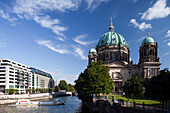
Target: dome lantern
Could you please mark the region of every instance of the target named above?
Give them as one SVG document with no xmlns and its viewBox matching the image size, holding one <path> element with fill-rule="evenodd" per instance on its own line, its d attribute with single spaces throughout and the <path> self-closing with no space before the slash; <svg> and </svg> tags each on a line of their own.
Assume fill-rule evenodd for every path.
<svg viewBox="0 0 170 113">
<path fill-rule="evenodd" d="M 89 51 L 89 53 L 96 53 L 96 48 L 95 50 L 93 45 L 92 47 Z"/>
<path fill-rule="evenodd" d="M 109 28 L 109 32 L 114 32 L 114 28 L 112 22 L 112 16 L 111 18 L 110 27 Z"/>
</svg>

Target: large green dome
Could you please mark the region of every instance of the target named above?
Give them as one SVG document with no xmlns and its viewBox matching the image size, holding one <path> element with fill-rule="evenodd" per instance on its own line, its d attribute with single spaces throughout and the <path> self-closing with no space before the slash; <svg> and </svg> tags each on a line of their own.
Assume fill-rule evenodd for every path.
<svg viewBox="0 0 170 113">
<path fill-rule="evenodd" d="M 143 40 L 142 45 L 148 43 L 155 43 L 154 39 L 153 38 L 148 36 L 149 37 L 147 37 Z"/>
<path fill-rule="evenodd" d="M 120 34 L 116 32 L 112 31 L 110 31 L 106 33 L 99 39 L 97 46 L 96 44 L 96 48 L 97 48 L 108 45 L 108 46 L 113 45 L 119 45 L 120 44 L 122 46 L 127 46 L 125 47 L 129 48 L 129 46 L 126 42 L 125 38 Z"/>
</svg>

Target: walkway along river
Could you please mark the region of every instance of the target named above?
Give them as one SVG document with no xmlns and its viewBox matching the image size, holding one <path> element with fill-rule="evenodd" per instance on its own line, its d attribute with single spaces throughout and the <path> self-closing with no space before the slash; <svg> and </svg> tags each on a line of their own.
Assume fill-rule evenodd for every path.
<svg viewBox="0 0 170 113">
<path fill-rule="evenodd" d="M 0 106 L 0 113 L 75 113 L 80 111 L 81 107 L 81 100 L 77 99 L 79 98 L 75 96 L 68 96 L 64 97 L 59 97 L 60 100 L 65 102 L 65 105 L 53 106 L 18 106 L 8 105 L 4 105 Z"/>
</svg>

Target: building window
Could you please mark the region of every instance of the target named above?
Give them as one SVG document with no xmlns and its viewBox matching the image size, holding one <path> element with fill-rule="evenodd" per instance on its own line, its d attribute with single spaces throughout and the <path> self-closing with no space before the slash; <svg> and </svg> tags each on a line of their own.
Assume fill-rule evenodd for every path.
<svg viewBox="0 0 170 113">
<path fill-rule="evenodd" d="M 116 61 L 116 54 L 117 53 L 113 52 L 113 61 Z"/>
<path fill-rule="evenodd" d="M 150 69 L 150 76 L 153 76 L 153 69 Z"/>
<path fill-rule="evenodd" d="M 2 62 L 11 62 L 8 60 L 2 60 Z"/>
<path fill-rule="evenodd" d="M 104 41 L 102 39 L 101 44 L 101 46 L 104 46 Z"/>
<path fill-rule="evenodd" d="M 127 61 L 127 54 L 125 52 L 124 57 L 124 61 Z"/>
<path fill-rule="evenodd" d="M 0 72 L 5 72 L 5 70 L 0 70 Z"/>
<path fill-rule="evenodd" d="M 105 61 L 105 53 L 103 53 L 103 61 Z"/>
<path fill-rule="evenodd" d="M 45 86 L 45 80 L 41 79 L 41 81 L 39 82 L 41 82 L 40 86 L 43 87 Z"/>
<path fill-rule="evenodd" d="M 0 69 L 5 69 L 5 67 L 0 67 Z"/>
<path fill-rule="evenodd" d="M 117 54 L 117 58 L 116 58 L 118 62 L 120 60 L 120 56 L 118 52 Z"/>
<path fill-rule="evenodd" d="M 5 79 L 5 77 L 0 77 L 0 79 Z"/>
<path fill-rule="evenodd" d="M 0 76 L 5 76 L 5 74 L 0 74 Z"/>
<path fill-rule="evenodd" d="M 112 52 L 110 52 L 110 60 L 112 60 Z"/>
<path fill-rule="evenodd" d="M 0 81 L 0 83 L 5 83 L 5 81 Z"/>
<path fill-rule="evenodd" d="M 148 69 L 146 69 L 146 77 L 148 77 Z"/>
</svg>

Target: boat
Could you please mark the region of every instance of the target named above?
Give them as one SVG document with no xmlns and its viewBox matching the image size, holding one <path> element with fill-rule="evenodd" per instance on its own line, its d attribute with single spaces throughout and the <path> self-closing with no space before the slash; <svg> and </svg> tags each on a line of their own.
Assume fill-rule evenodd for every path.
<svg viewBox="0 0 170 113">
<path fill-rule="evenodd" d="M 30 105 L 36 105 L 40 106 L 45 105 L 64 105 L 64 102 L 60 101 L 59 99 L 55 99 L 55 101 L 31 101 L 28 99 L 19 99 L 16 104 L 16 105 L 20 105 L 18 106 L 23 105 L 27 105 L 25 106 Z"/>
</svg>

